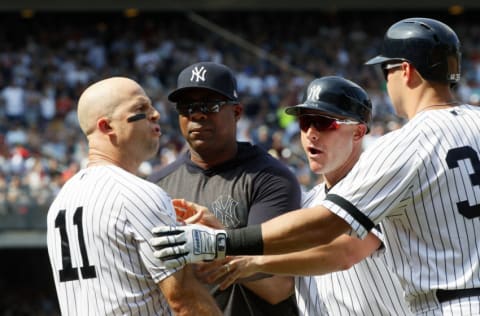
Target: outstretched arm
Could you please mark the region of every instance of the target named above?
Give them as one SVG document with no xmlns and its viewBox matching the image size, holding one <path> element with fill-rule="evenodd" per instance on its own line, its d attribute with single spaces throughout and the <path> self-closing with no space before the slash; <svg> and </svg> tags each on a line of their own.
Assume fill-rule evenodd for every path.
<svg viewBox="0 0 480 316">
<path fill-rule="evenodd" d="M 168 268 L 173 268 L 190 263 L 223 258 L 227 255 L 246 255 L 279 254 L 299 251 L 329 243 L 335 238 L 348 231 L 350 227 L 345 221 L 322 206 L 292 211 L 272 219 L 260 225 L 253 225 L 238 229 L 218 230 L 196 224 L 181 226 L 159 226 L 152 229 L 154 236 L 151 241 L 152 246 L 156 249 L 154 255 L 162 260 Z"/>
<path fill-rule="evenodd" d="M 239 229 L 227 230 L 227 255 L 247 255 L 270 254 L 279 254 L 299 251 L 318 246 L 328 244 L 333 240 L 350 229 L 350 227 L 343 219 L 331 212 L 327 208 L 320 206 L 309 208 L 301 209 L 283 214 L 259 225 L 247 227 Z"/>
<path fill-rule="evenodd" d="M 227 287 L 238 279 L 246 278 L 254 274 L 259 273 L 281 274 L 288 275 L 319 275 L 348 269 L 370 255 L 380 247 L 381 242 L 374 234 L 369 233 L 367 237 L 363 240 L 346 235 L 342 235 L 329 244 L 324 246 L 320 246 L 303 251 L 280 255 L 252 256 L 242 256 L 234 257 L 228 264 L 228 269 L 219 269 L 219 273 L 210 276 L 212 280 L 218 279 L 222 279 L 221 286 L 222 289 Z"/>
<path fill-rule="evenodd" d="M 344 220 L 321 206 L 311 208 L 298 210 L 286 213 L 261 224 L 262 235 L 264 248 L 262 253 L 269 254 L 284 253 L 306 249 L 321 244 L 327 244 L 337 236 L 343 232 L 342 230 L 346 231 L 351 228 Z M 218 219 L 207 208 L 192 202 L 181 199 L 177 199 L 173 201 L 177 214 L 177 218 L 184 221 L 188 224 L 195 223 L 199 223 L 214 228 L 225 229 Z M 227 254 L 233 254 L 230 249 L 227 248 Z M 229 233 L 233 230 L 227 230 Z M 241 231 L 244 229 L 234 230 Z"/>
</svg>

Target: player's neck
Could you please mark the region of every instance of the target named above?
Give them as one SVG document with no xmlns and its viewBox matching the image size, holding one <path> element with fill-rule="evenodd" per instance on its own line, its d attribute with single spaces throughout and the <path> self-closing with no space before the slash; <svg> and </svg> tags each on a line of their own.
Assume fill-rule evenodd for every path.
<svg viewBox="0 0 480 316">
<path fill-rule="evenodd" d="M 236 156 L 238 149 L 237 143 L 235 141 L 234 145 L 228 147 L 223 150 L 218 149 L 214 151 L 210 150 L 195 150 L 190 147 L 190 158 L 192 162 L 201 168 L 206 170 L 212 168 L 232 159 Z"/>
<path fill-rule="evenodd" d="M 416 103 L 415 115 L 421 112 L 439 109 L 447 108 L 458 105 L 459 101 L 455 99 L 455 97 L 448 86 L 439 84 L 432 84 L 425 89 L 420 92 L 418 100 Z"/>
<path fill-rule="evenodd" d="M 323 175 L 324 182 L 327 189 L 330 189 L 335 185 L 349 173 L 347 172 L 351 169 L 345 170 L 344 166 L 341 167 L 343 168 L 340 168 L 334 171 L 327 174 Z"/>
<path fill-rule="evenodd" d="M 115 159 L 114 157 L 101 152 L 89 152 L 88 159 L 87 168 L 90 167 L 98 166 L 113 165 L 121 168 L 134 174 L 135 174 L 138 168 L 138 164 L 130 163 L 126 161 L 122 161 L 119 159 Z"/>
<path fill-rule="evenodd" d="M 451 101 L 442 102 L 429 105 L 425 106 L 420 106 L 418 111 L 416 112 L 419 113 L 425 111 L 439 109 L 447 108 L 458 105 L 459 103 L 459 102 L 455 100 L 451 100 Z"/>
</svg>

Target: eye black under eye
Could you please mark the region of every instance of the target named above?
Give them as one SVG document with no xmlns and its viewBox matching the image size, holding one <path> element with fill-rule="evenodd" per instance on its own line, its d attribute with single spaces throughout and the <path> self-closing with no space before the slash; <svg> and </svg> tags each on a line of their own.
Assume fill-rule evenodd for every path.
<svg viewBox="0 0 480 316">
<path fill-rule="evenodd" d="M 144 119 L 148 116 L 144 113 L 139 113 L 134 115 L 133 115 L 127 118 L 127 122 L 132 122 Z"/>
</svg>

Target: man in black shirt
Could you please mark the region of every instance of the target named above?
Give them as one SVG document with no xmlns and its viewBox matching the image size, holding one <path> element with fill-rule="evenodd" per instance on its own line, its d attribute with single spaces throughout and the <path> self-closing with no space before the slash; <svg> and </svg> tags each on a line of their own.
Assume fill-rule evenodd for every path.
<svg viewBox="0 0 480 316">
<path fill-rule="evenodd" d="M 150 180 L 158 184 L 174 198 L 182 198 L 208 207 L 223 224 L 226 228 L 237 228 L 255 224 L 259 224 L 283 213 L 279 210 L 287 211 L 300 208 L 301 198 L 300 188 L 296 178 L 287 167 L 260 148 L 249 143 L 238 142 L 236 138 L 237 129 L 236 124 L 244 110 L 238 100 L 235 78 L 231 70 L 223 65 L 210 62 L 201 62 L 187 67 L 179 74 L 177 89 L 168 96 L 169 100 L 176 103 L 181 131 L 190 149 L 182 154 L 176 161 L 150 176 Z M 224 291 L 212 289 L 214 296 L 225 315 L 297 315 L 296 303 L 293 294 L 294 282 L 292 277 L 280 276 L 270 276 L 253 281 L 246 281 L 235 284 Z"/>
</svg>

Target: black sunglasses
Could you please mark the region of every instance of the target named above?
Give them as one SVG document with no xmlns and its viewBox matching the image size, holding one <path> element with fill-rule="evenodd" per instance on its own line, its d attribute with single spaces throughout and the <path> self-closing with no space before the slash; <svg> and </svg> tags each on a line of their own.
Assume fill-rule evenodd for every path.
<svg viewBox="0 0 480 316">
<path fill-rule="evenodd" d="M 200 112 L 204 114 L 214 113 L 218 113 L 221 107 L 225 105 L 235 105 L 239 103 L 228 101 L 200 101 L 198 102 L 180 102 L 176 104 L 176 109 L 179 114 L 183 116 L 189 116 L 196 112 Z"/>
<path fill-rule="evenodd" d="M 399 62 L 401 63 L 387 64 L 383 64 L 381 67 L 385 81 L 388 81 L 388 76 L 389 70 L 401 67 L 403 62 Z"/>
<path fill-rule="evenodd" d="M 303 132 L 307 132 L 309 128 L 313 125 L 314 128 L 318 131 L 336 130 L 342 125 L 350 125 L 359 124 L 359 122 L 351 120 L 342 120 L 325 116 L 304 114 L 298 117 L 300 128 Z"/>
</svg>

